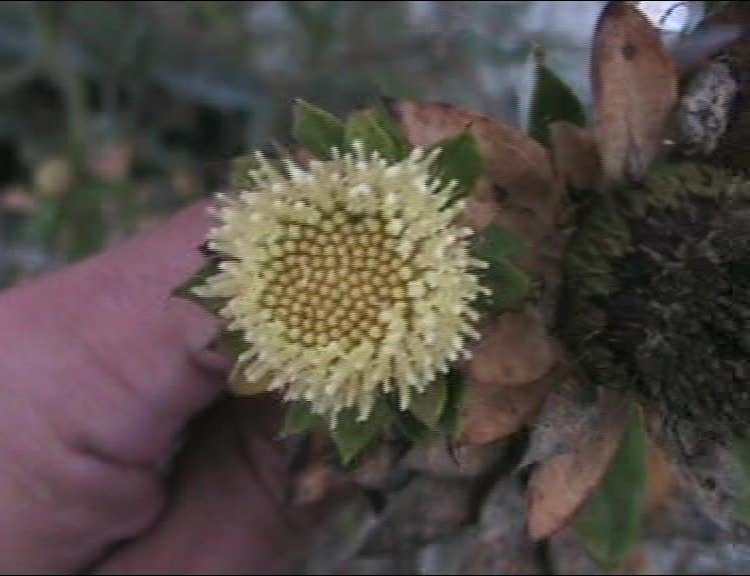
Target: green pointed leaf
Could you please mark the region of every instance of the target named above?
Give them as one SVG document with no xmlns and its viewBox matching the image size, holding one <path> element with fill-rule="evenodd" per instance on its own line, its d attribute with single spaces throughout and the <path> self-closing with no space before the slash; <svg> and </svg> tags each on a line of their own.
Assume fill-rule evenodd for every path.
<svg viewBox="0 0 750 576">
<path fill-rule="evenodd" d="M 402 159 L 408 151 L 402 136 L 396 130 L 395 126 L 390 118 L 376 109 L 367 109 L 350 114 L 346 124 L 346 143 L 349 147 L 356 141 L 361 141 L 368 154 L 376 150 L 385 158 L 392 161 Z"/>
<path fill-rule="evenodd" d="M 332 430 L 331 434 L 336 445 L 343 464 L 348 465 L 365 450 L 369 447 L 382 435 L 384 431 L 393 421 L 394 414 L 385 401 L 377 401 L 366 421 L 357 421 L 357 409 L 350 409 L 342 411 L 339 415 L 336 427 Z"/>
<path fill-rule="evenodd" d="M 500 258 L 488 261 L 489 267 L 482 271 L 481 280 L 483 285 L 491 290 L 491 294 L 480 301 L 480 305 L 484 310 L 499 313 L 519 309 L 527 299 L 533 286 L 531 278 L 524 272 L 507 260 Z"/>
<path fill-rule="evenodd" d="M 445 406 L 439 424 L 440 429 L 451 439 L 458 439 L 462 432 L 463 422 L 461 417 L 470 389 L 466 380 L 460 370 L 453 368 L 447 374 L 443 376 L 446 388 L 446 397 Z"/>
<path fill-rule="evenodd" d="M 405 134 L 393 115 L 386 106 L 381 104 L 372 109 L 378 124 L 389 136 L 394 144 L 394 156 L 391 160 L 400 160 L 408 156 L 412 147 L 408 141 Z"/>
<path fill-rule="evenodd" d="M 221 298 L 203 298 L 194 293 L 193 289 L 204 284 L 209 277 L 215 275 L 218 271 L 218 259 L 212 258 L 205 263 L 203 267 L 183 284 L 177 288 L 172 293 L 172 297 L 181 298 L 196 303 L 212 314 L 217 314 L 225 304 L 225 299 Z"/>
<path fill-rule="evenodd" d="M 517 236 L 493 224 L 483 231 L 477 238 L 472 248 L 472 254 L 477 258 L 487 263 L 489 267 L 481 272 L 483 286 L 492 290 L 492 294 L 479 303 L 486 311 L 501 312 L 516 309 L 526 300 L 532 287 L 531 278 L 523 271 L 514 265 L 508 258 L 522 257 L 528 251 L 528 247 L 524 241 Z"/>
<path fill-rule="evenodd" d="M 429 444 L 436 436 L 435 431 L 413 415 L 411 412 L 406 412 L 398 411 L 395 422 L 400 432 L 414 444 L 423 446 Z"/>
<path fill-rule="evenodd" d="M 584 108 L 575 94 L 544 62 L 544 55 L 542 49 L 536 49 L 533 57 L 535 61 L 535 84 L 532 96 L 529 123 L 529 134 L 542 145 L 548 145 L 549 137 L 548 124 L 554 121 L 564 120 L 579 126 L 585 126 L 586 122 Z"/>
<path fill-rule="evenodd" d="M 458 135 L 444 140 L 435 145 L 442 150 L 435 164 L 436 175 L 446 183 L 455 180 L 458 184 L 454 194 L 454 198 L 461 198 L 470 194 L 478 180 L 481 176 L 484 168 L 484 161 L 475 138 L 470 132 L 466 131 Z"/>
<path fill-rule="evenodd" d="M 241 354 L 246 351 L 249 345 L 245 340 L 242 332 L 234 330 L 222 330 L 211 345 L 211 349 L 217 352 L 233 358 L 237 358 Z"/>
<path fill-rule="evenodd" d="M 497 259 L 501 259 L 522 257 L 528 252 L 529 248 L 527 244 L 523 239 L 499 226 L 492 224 L 485 229 L 477 236 L 472 249 L 473 254 L 481 260 L 490 261 Z"/>
<path fill-rule="evenodd" d="M 639 406 L 632 404 L 630 418 L 619 448 L 601 486 L 588 502 L 577 519 L 577 527 L 586 547 L 603 569 L 614 570 L 619 569 L 640 539 L 647 486 L 647 438 L 642 410 Z"/>
<path fill-rule="evenodd" d="M 282 431 L 282 436 L 287 436 L 306 432 L 311 430 L 322 424 L 322 418 L 315 414 L 310 410 L 309 403 L 301 401 L 289 403 L 286 413 L 284 425 Z"/>
<path fill-rule="evenodd" d="M 436 427 L 444 410 L 447 397 L 447 386 L 444 378 L 438 378 L 426 387 L 425 391 L 413 397 L 409 408 L 410 412 L 421 422 L 426 426 L 432 429 Z"/>
<path fill-rule="evenodd" d="M 343 123 L 333 115 L 302 100 L 296 100 L 294 108 L 294 115 L 293 134 L 297 142 L 319 159 L 330 159 L 331 148 L 343 149 L 345 140 L 345 129 Z"/>
</svg>

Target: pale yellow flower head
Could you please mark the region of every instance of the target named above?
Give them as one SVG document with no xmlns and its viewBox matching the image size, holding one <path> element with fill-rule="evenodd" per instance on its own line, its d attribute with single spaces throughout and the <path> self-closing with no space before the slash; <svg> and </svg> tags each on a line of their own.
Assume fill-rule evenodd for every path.
<svg viewBox="0 0 750 576">
<path fill-rule="evenodd" d="M 245 391 L 280 390 L 287 400 L 306 400 L 313 411 L 335 421 L 338 411 L 356 407 L 360 419 L 366 419 L 379 393 L 396 392 L 401 409 L 407 409 L 414 394 L 420 392 L 463 353 L 467 339 L 478 336 L 473 326 L 478 316 L 471 304 L 483 290 L 474 271 L 484 264 L 470 256 L 467 237 L 471 231 L 454 223 L 464 204 L 451 201 L 454 185 L 444 185 L 430 176 L 430 167 L 438 152 L 427 155 L 417 148 L 404 160 L 391 164 L 375 153 L 368 156 L 358 144 L 351 155 L 334 152 L 332 161 L 312 161 L 306 169 L 287 160 L 282 173 L 258 153 L 258 168 L 249 174 L 254 186 L 231 197 L 222 197 L 215 213 L 219 223 L 209 234 L 209 247 L 221 255 L 220 271 L 195 291 L 201 296 L 227 299 L 220 315 L 229 322 L 229 329 L 242 331 L 248 348 L 237 360 L 244 373 Z"/>
</svg>

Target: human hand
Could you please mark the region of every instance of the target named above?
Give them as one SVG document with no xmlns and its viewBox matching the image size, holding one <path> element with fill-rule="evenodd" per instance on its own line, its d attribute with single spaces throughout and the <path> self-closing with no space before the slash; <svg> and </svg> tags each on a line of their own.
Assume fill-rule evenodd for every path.
<svg viewBox="0 0 750 576">
<path fill-rule="evenodd" d="M 286 511 L 285 497 L 288 480 L 282 446 L 274 441 L 279 407 L 267 399 L 221 400 L 227 362 L 205 350 L 216 330 L 215 322 L 194 304 L 170 297 L 170 292 L 202 265 L 197 249 L 209 226 L 202 203 L 180 213 L 165 224 L 98 257 L 0 294 L 0 483 L 0 572 L 221 572 L 278 571 L 293 567 L 295 542 L 304 541 L 305 515 Z M 171 456 L 183 445 L 173 463 Z"/>
</svg>

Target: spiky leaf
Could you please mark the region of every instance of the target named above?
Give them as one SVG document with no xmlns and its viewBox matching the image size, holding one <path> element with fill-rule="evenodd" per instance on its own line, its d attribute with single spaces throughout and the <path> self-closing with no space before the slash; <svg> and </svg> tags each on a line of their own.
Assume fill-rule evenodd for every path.
<svg viewBox="0 0 750 576">
<path fill-rule="evenodd" d="M 480 304 L 484 311 L 490 311 L 498 313 L 519 309 L 528 297 L 533 285 L 531 279 L 527 274 L 507 260 L 502 258 L 488 261 L 489 267 L 482 274 L 482 284 L 492 291 L 490 295 L 482 300 Z"/>
</svg>

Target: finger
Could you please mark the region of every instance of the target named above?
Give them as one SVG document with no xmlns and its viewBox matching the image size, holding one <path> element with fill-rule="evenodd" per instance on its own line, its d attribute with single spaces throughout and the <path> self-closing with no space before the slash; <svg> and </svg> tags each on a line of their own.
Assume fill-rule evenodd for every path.
<svg viewBox="0 0 750 576">
<path fill-rule="evenodd" d="M 198 248 L 210 228 L 205 203 L 198 203 L 155 228 L 99 256 L 6 293 L 0 298 L 0 322 L 5 352 L 13 353 L 24 395 L 35 397 L 35 402 L 55 420 L 58 428 L 77 442 L 94 444 L 93 448 L 132 463 L 152 463 L 168 453 L 174 438 L 191 416 L 211 402 L 221 390 L 225 380 L 217 374 L 218 365 L 206 362 L 202 351 L 215 335 L 216 322 L 193 303 L 171 298 L 171 292 L 203 264 Z M 22 384 L 24 370 L 33 374 Z"/>
<path fill-rule="evenodd" d="M 97 568 L 98 573 L 262 573 L 287 571 L 295 567 L 305 540 L 308 519 L 302 511 L 290 509 L 286 497 L 286 465 L 283 447 L 273 439 L 277 428 L 278 407 L 264 399 L 236 399 L 221 404 L 200 420 L 190 445 L 177 466 L 173 494 L 161 520 L 141 538 L 123 546 Z"/>
</svg>

